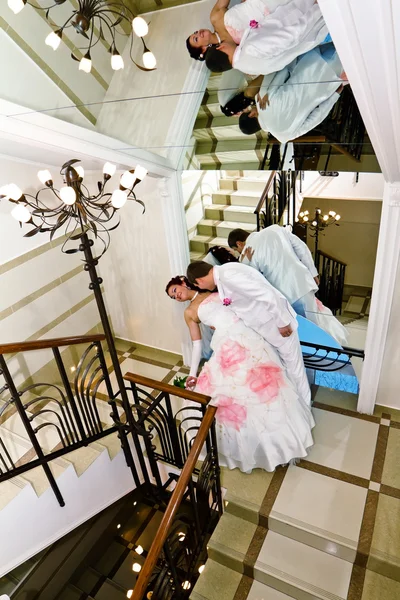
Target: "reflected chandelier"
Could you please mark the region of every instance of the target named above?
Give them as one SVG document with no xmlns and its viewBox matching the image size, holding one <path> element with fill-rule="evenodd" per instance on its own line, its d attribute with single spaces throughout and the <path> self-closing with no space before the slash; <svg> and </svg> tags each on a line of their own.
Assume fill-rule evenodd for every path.
<svg viewBox="0 0 400 600">
<path fill-rule="evenodd" d="M 45 43 L 56 51 L 59 46 L 65 29 L 73 27 L 76 32 L 88 40 L 85 48 L 80 48 L 83 52 L 83 56 L 80 60 L 72 52 L 71 57 L 79 63 L 79 69 L 87 73 L 91 71 L 92 65 L 91 50 L 101 40 L 108 45 L 111 56 L 111 65 L 114 70 L 124 69 L 124 61 L 117 48 L 116 39 L 118 35 L 131 35 L 130 56 L 133 63 L 140 69 L 144 71 L 153 71 L 156 67 L 156 59 L 154 55 L 147 47 L 143 39 L 148 32 L 148 25 L 142 17 L 136 17 L 123 0 L 78 0 L 78 6 L 75 10 L 71 5 L 72 13 L 63 25 L 59 25 L 45 38 Z M 53 5 L 42 7 L 25 0 L 8 0 L 8 6 L 16 15 L 28 4 L 37 10 L 44 11 L 46 19 L 51 23 L 50 12 L 57 7 L 65 4 L 68 0 L 53 0 Z M 142 41 L 144 49 L 143 56 L 143 66 L 136 63 L 132 56 L 133 35 L 125 33 L 120 25 L 129 24 L 133 31 Z"/>
<path fill-rule="evenodd" d="M 10 214 L 22 225 L 26 224 L 34 227 L 23 237 L 31 237 L 39 233 L 50 233 L 50 241 L 58 230 L 63 230 L 67 238 L 62 247 L 63 252 L 70 254 L 80 251 L 69 242 L 74 242 L 86 233 L 91 233 L 103 246 L 98 258 L 107 250 L 110 240 L 109 232 L 117 228 L 120 222 L 119 211 L 129 199 L 139 203 L 145 211 L 145 204 L 135 196 L 134 188 L 147 175 L 147 170 L 139 165 L 135 168 L 122 174 L 118 187 L 111 193 L 105 190 L 107 184 L 116 171 L 116 166 L 107 162 L 103 168 L 103 180 L 97 183 L 98 193 L 91 195 L 84 182 L 84 170 L 76 158 L 63 164 L 60 172 L 65 185 L 58 190 L 54 186 L 50 170 L 42 170 L 38 172 L 38 178 L 45 187 L 40 189 L 34 196 L 23 192 L 14 182 L 0 188 L 0 199 L 6 199 L 15 205 Z"/>
</svg>

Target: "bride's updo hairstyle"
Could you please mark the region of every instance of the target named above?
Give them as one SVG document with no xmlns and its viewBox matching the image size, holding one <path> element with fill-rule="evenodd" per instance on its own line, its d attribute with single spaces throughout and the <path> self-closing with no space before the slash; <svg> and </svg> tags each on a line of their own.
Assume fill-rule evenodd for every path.
<svg viewBox="0 0 400 600">
<path fill-rule="evenodd" d="M 176 285 L 180 285 L 185 284 L 187 288 L 196 291 L 200 293 L 204 292 L 204 290 L 201 290 L 196 286 L 190 283 L 187 277 L 182 275 L 183 276 L 176 276 L 171 279 L 168 283 L 165 289 L 166 292 L 169 297 L 168 291 L 171 286 Z"/>
<path fill-rule="evenodd" d="M 232 66 L 230 62 L 227 54 L 222 51 L 217 49 L 217 45 L 213 45 L 206 50 L 205 57 L 206 64 L 210 71 L 215 73 L 219 73 L 227 71 L 232 69 Z"/>
<path fill-rule="evenodd" d="M 186 43 L 187 49 L 191 57 L 192 58 L 196 60 L 203 61 L 205 60 L 205 54 L 207 53 L 203 53 L 201 48 L 197 48 L 192 46 L 190 43 L 190 36 L 186 39 Z"/>
</svg>

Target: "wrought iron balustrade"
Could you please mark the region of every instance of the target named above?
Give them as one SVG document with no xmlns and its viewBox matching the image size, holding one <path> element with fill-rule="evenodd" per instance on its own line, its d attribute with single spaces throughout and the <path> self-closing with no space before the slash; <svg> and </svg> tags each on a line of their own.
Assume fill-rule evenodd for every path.
<svg viewBox="0 0 400 600">
<path fill-rule="evenodd" d="M 318 297 L 324 305 L 331 309 L 334 315 L 342 312 L 343 295 L 344 291 L 345 275 L 347 264 L 319 250 L 317 253 L 315 264 L 320 275 L 320 282 L 319 286 Z"/>
<path fill-rule="evenodd" d="M 257 231 L 275 224 L 286 225 L 295 223 L 296 216 L 296 180 L 300 173 L 299 171 L 272 171 L 270 176 L 254 212 L 257 220 Z M 285 223 L 282 222 L 285 215 Z"/>
<path fill-rule="evenodd" d="M 4 383 L 0 389 L 0 399 L 2 403 L 0 407 L 0 482 L 38 467 L 42 467 L 51 486 L 61 506 L 64 506 L 64 500 L 49 466 L 50 461 L 76 449 L 80 448 L 122 429 L 120 411 L 114 397 L 101 342 L 106 338 L 103 334 L 88 336 L 80 336 L 0 345 L 0 375 Z M 56 383 L 41 382 L 18 386 L 9 369 L 10 359 L 5 358 L 10 354 L 30 352 L 45 349 L 51 349 L 58 374 Z M 31 444 L 31 452 L 27 452 L 28 459 L 13 459 L 10 444 L 1 428 L 15 412 Z M 82 352 L 71 383 L 60 349 L 64 347 L 81 347 L 86 346 Z M 112 422 L 107 424 L 101 419 L 99 411 L 101 401 L 104 407 L 104 400 L 100 400 L 102 385 L 108 402 Z M 140 482 L 127 441 L 121 438 L 122 444 L 136 481 Z M 51 448 L 45 443 L 47 439 L 53 439 L 52 432 L 56 437 L 57 443 Z M 35 458 L 30 460 L 32 452 Z"/>
</svg>

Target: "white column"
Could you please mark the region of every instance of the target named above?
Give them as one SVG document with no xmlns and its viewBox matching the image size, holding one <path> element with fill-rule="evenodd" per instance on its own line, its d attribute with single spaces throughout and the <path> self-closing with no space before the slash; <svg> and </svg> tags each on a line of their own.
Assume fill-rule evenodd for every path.
<svg viewBox="0 0 400 600">
<path fill-rule="evenodd" d="M 190 259 L 189 246 L 182 191 L 181 172 L 176 171 L 170 177 L 161 179 L 159 184 L 162 201 L 162 212 L 169 256 L 170 268 L 170 273 L 166 275 L 166 284 L 169 276 L 185 275 Z M 186 326 L 183 313 L 186 305 L 170 300 L 174 303 L 174 309 L 176 317 L 176 335 L 181 338 L 182 353 L 185 364 L 189 365 L 191 358 L 191 350 L 192 346 L 187 326 Z"/>
<path fill-rule="evenodd" d="M 370 414 L 373 412 L 381 376 L 385 349 L 389 328 L 390 317 L 393 300 L 400 253 L 400 182 L 385 184 L 379 239 L 368 328 L 366 341 L 365 354 L 358 405 L 359 412 Z"/>
</svg>

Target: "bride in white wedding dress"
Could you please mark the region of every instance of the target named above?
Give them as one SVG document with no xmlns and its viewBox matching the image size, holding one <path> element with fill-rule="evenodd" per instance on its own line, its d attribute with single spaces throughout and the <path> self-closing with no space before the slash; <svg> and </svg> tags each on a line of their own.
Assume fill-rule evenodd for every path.
<svg viewBox="0 0 400 600">
<path fill-rule="evenodd" d="M 195 391 L 211 396 L 211 404 L 219 407 L 216 415 L 218 447 L 220 463 L 232 469 L 237 468 L 247 473 L 258 467 L 271 472 L 278 466 L 307 455 L 307 451 L 313 444 L 311 430 L 314 424 L 310 406 L 300 399 L 289 380 L 277 353 L 259 334 L 247 326 L 234 313 L 228 305 L 222 303 L 218 294 L 212 293 L 202 300 L 194 290 L 187 290 L 185 300 L 193 301 L 186 310 L 185 318 L 195 342 L 201 339 L 199 322 L 215 329 L 211 344 L 213 354 L 202 370 L 198 378 L 192 376 L 188 378 L 188 384 L 195 384 Z M 173 285 L 166 290 L 171 298 L 181 301 L 180 291 Z M 185 406 L 194 406 L 189 400 Z"/>
</svg>

